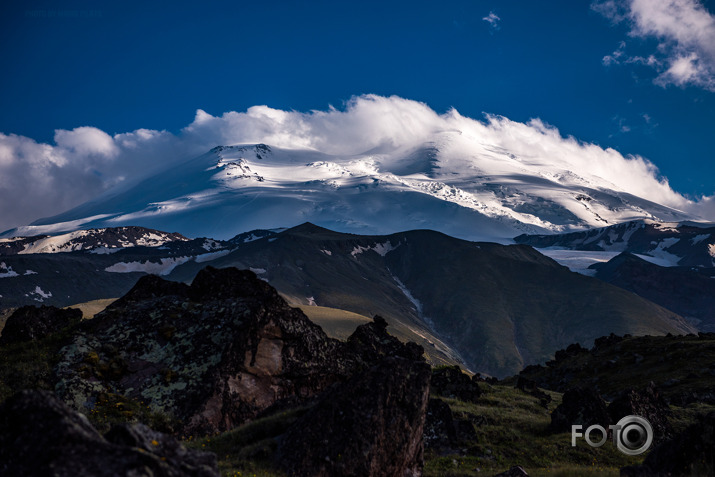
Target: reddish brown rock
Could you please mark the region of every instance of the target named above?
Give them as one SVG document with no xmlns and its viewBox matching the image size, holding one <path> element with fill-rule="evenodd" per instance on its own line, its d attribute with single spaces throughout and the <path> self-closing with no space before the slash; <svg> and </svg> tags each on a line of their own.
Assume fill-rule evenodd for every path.
<svg viewBox="0 0 715 477">
<path fill-rule="evenodd" d="M 421 476 L 423 464 L 423 429 L 429 393 L 430 368 L 425 362 L 390 356 L 377 365 L 328 391 L 318 404 L 296 422 L 282 438 L 279 450 L 279 462 L 289 475 L 311 477 L 331 476 L 392 477 Z"/>
<path fill-rule="evenodd" d="M 164 413 L 175 421 L 175 428 L 183 435 L 212 434 L 230 429 L 252 419 L 275 403 L 287 400 L 303 400 L 316 395 L 334 383 L 343 381 L 386 356 L 421 357 L 423 349 L 416 345 L 404 345 L 387 333 L 384 319 L 362 325 L 345 344 L 330 338 L 299 310 L 289 307 L 273 288 L 250 271 L 207 267 L 198 274 L 190 286 L 167 281 L 155 276 L 142 277 L 130 292 L 82 327 L 72 343 L 61 350 L 62 358 L 56 368 L 57 394 L 74 408 L 86 412 L 94 408 L 100 395 L 108 393 L 119 394 L 148 405 L 152 411 Z"/>
</svg>

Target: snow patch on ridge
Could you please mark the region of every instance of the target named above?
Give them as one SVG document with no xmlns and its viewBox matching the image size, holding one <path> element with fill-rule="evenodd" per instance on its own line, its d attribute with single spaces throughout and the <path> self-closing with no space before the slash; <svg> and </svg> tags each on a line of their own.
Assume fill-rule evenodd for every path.
<svg viewBox="0 0 715 477">
<path fill-rule="evenodd" d="M 682 257 L 676 255 L 665 251 L 680 241 L 680 238 L 674 238 L 672 237 L 661 240 L 657 245 L 655 249 L 651 250 L 648 254 L 653 257 L 661 260 L 666 263 L 671 264 L 668 266 L 675 266 L 681 261 Z M 671 228 L 665 230 L 671 231 L 676 230 Z"/>
<path fill-rule="evenodd" d="M 399 247 L 401 243 L 394 247 L 390 241 L 387 241 L 383 243 L 377 243 L 371 247 L 355 246 L 351 252 L 351 255 L 354 257 L 364 252 L 372 250 L 382 257 L 386 256 L 386 254 L 394 250 Z M 330 253 L 327 254 L 330 255 Z"/>
<path fill-rule="evenodd" d="M 29 292 L 29 295 L 36 295 L 38 296 L 34 298 L 35 301 L 42 302 L 46 299 L 52 297 L 52 293 L 48 291 L 48 292 L 43 291 L 40 285 L 36 286 L 34 291 Z"/>
<path fill-rule="evenodd" d="M 19 275 L 19 274 L 12 269 L 12 266 L 8 266 L 5 262 L 0 262 L 0 278 L 4 278 L 15 277 Z"/>
<path fill-rule="evenodd" d="M 144 262 L 137 261 L 133 262 L 120 262 L 104 269 L 107 272 L 120 273 L 141 272 L 160 275 L 168 275 L 176 267 L 188 261 L 194 257 L 177 257 L 175 258 L 162 258 L 160 262 L 152 262 L 148 260 Z"/>
<path fill-rule="evenodd" d="M 691 245 L 695 245 L 705 240 L 710 238 L 711 234 L 702 234 L 696 236 L 691 239 Z"/>
<path fill-rule="evenodd" d="M 196 256 L 195 261 L 197 263 L 202 263 L 210 261 L 227 255 L 233 250 L 219 250 L 221 251 L 212 252 L 203 254 Z"/>
</svg>

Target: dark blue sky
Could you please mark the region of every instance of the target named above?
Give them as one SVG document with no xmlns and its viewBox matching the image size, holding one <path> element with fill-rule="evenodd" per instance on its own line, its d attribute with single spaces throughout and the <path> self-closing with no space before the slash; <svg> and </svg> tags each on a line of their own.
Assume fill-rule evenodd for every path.
<svg viewBox="0 0 715 477">
<path fill-rule="evenodd" d="M 54 130 L 93 125 L 111 134 L 145 128 L 177 132 L 192 121 L 198 107 L 214 115 L 263 103 L 274 108 L 304 111 L 342 106 L 351 96 L 366 93 L 400 96 L 424 102 L 440 113 L 454 106 L 461 114 L 479 119 L 485 111 L 522 122 L 537 117 L 584 141 L 646 157 L 658 166 L 675 190 L 687 194 L 715 193 L 715 93 L 694 85 L 663 87 L 652 83 L 658 72 L 636 63 L 605 66 L 601 60 L 627 41 L 630 55 L 646 55 L 657 48 L 657 39 L 628 37 L 628 22 L 616 25 L 590 8 L 590 1 L 512 1 L 348 2 L 336 1 L 166 2 L 147 5 L 134 1 L 11 1 L 0 5 L 0 56 L 4 64 L 0 80 L 0 132 L 14 133 L 52 144 Z M 500 18 L 495 29 L 482 19 L 492 12 Z M 704 4 L 712 12 L 712 1 Z"/>
</svg>

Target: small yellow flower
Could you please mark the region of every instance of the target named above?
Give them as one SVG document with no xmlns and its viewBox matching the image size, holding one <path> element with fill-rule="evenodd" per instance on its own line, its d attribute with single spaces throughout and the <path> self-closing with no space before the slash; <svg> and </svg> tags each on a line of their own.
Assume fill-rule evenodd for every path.
<svg viewBox="0 0 715 477">
<path fill-rule="evenodd" d="M 151 441 L 152 445 L 157 446 L 159 445 L 158 441 L 154 439 L 154 440 Z"/>
</svg>

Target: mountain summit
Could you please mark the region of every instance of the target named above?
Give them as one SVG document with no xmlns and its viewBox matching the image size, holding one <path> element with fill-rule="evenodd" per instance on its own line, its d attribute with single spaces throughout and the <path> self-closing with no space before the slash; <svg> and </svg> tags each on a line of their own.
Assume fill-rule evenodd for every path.
<svg viewBox="0 0 715 477">
<path fill-rule="evenodd" d="M 308 221 L 339 231 L 366 234 L 381 234 L 416 228 L 428 228 L 466 239 L 504 241 L 522 233 L 539 234 L 588 229 L 644 218 L 662 221 L 679 221 L 691 218 L 687 214 L 634 195 L 593 173 L 571 170 L 569 163 L 544 156 L 544 152 L 518 155 L 503 148 L 493 147 L 461 131 L 443 131 L 434 134 L 421 144 L 384 146 L 356 155 L 332 155 L 309 149 L 286 149 L 260 144 L 215 147 L 203 155 L 169 168 L 139 183 L 113 191 L 65 213 L 5 232 L 3 236 L 32 235 L 80 229 L 132 225 L 175 231 L 190 237 L 203 236 L 225 239 L 243 231 L 294 225 Z"/>
</svg>

